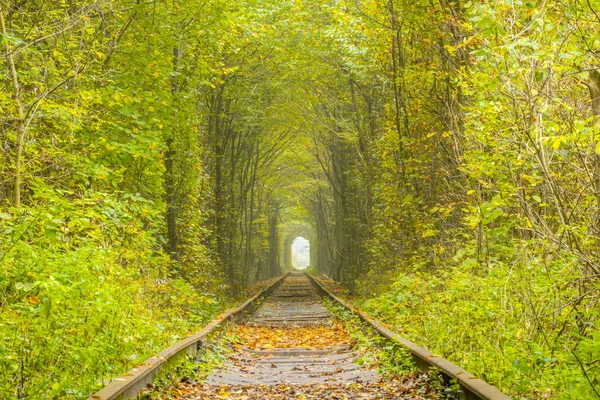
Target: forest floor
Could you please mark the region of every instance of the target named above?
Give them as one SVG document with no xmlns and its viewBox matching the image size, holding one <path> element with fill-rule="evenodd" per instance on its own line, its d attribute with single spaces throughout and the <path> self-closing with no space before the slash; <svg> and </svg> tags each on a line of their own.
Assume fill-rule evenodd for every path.
<svg viewBox="0 0 600 400">
<path fill-rule="evenodd" d="M 352 329 L 354 322 L 337 318 L 322 302 L 306 277 L 292 275 L 268 298 L 251 318 L 228 329 L 218 347 L 221 356 L 212 369 L 189 369 L 193 373 L 180 372 L 177 376 L 169 375 L 169 382 L 141 395 L 146 399 L 184 399 L 189 400 L 212 399 L 357 399 L 439 399 L 442 388 L 437 378 L 417 371 L 404 360 L 402 369 L 397 373 L 386 372 L 384 363 L 370 347 L 364 345 L 365 337 L 361 330 Z M 209 356 L 205 354 L 199 362 L 204 364 Z"/>
</svg>

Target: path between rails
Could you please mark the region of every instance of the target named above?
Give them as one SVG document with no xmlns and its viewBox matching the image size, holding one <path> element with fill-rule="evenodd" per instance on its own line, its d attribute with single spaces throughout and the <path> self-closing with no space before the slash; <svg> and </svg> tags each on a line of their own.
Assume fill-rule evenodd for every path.
<svg viewBox="0 0 600 400">
<path fill-rule="evenodd" d="M 427 375 L 417 372 L 412 373 L 400 379 L 383 379 L 375 369 L 358 362 L 361 354 L 341 322 L 328 311 L 305 273 L 295 272 L 287 276 L 281 285 L 265 300 L 252 317 L 237 324 L 233 329 L 239 337 L 240 341 L 224 366 L 214 371 L 202 382 L 187 380 L 178 383 L 171 393 L 171 398 L 182 399 L 327 399 L 429 399 L 438 398 L 436 390 L 432 388 Z"/>
</svg>

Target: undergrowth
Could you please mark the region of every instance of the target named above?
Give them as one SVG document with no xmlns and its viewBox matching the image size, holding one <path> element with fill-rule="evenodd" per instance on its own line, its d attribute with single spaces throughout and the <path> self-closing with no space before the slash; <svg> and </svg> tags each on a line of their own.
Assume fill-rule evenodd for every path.
<svg viewBox="0 0 600 400">
<path fill-rule="evenodd" d="M 360 365 L 365 365 L 377 367 L 384 376 L 391 377 L 400 377 L 417 369 L 412 361 L 412 357 L 406 348 L 383 337 L 361 320 L 357 315 L 338 304 L 328 299 L 324 299 L 324 303 L 329 311 L 343 322 L 350 335 L 356 342 L 357 346 L 363 354 L 356 362 Z"/>
<path fill-rule="evenodd" d="M 188 356 L 173 366 L 163 370 L 150 386 L 148 390 L 140 393 L 137 399 L 144 400 L 151 400 L 162 399 L 165 395 L 169 398 L 178 398 L 178 382 L 192 383 L 204 380 L 215 369 L 223 366 L 229 355 L 235 350 L 235 346 L 239 339 L 234 330 L 227 326 L 215 332 L 209 336 L 206 344 L 201 347 L 196 355 L 192 357 Z"/>
<path fill-rule="evenodd" d="M 108 382 L 112 377 L 120 375 L 152 355 L 197 331 L 230 304 L 220 285 L 217 274 L 203 276 L 188 274 L 182 264 L 179 271 L 172 271 L 171 262 L 156 240 L 156 215 L 144 199 L 122 203 L 117 197 L 95 193 L 91 199 L 57 199 L 36 212 L 25 212 L 17 217 L 0 216 L 0 234 L 6 240 L 0 243 L 0 399 L 84 399 Z M 197 252 L 194 260 L 185 260 L 190 271 L 210 271 L 213 267 L 207 255 Z"/>
</svg>

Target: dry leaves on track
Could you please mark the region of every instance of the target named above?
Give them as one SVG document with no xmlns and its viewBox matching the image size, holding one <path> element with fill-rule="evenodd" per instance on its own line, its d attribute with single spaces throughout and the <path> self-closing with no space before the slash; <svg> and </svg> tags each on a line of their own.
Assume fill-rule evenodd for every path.
<svg viewBox="0 0 600 400">
<path fill-rule="evenodd" d="M 430 400 L 439 398 L 439 392 L 428 375 L 418 372 L 414 372 L 400 379 L 382 382 L 366 384 L 315 384 L 293 385 L 228 385 L 188 384 L 180 383 L 175 391 L 177 400 L 199 400 L 218 399 L 251 400 L 259 399 L 280 400 L 348 399 Z"/>
<path fill-rule="evenodd" d="M 347 331 L 341 323 L 334 323 L 325 325 L 301 326 L 269 327 L 271 326 L 249 326 L 241 325 L 236 327 L 234 333 L 239 337 L 241 346 L 249 349 L 256 350 L 282 348 L 325 349 L 337 348 L 345 345 L 350 346 L 354 343 L 353 339 L 348 335 Z"/>
</svg>

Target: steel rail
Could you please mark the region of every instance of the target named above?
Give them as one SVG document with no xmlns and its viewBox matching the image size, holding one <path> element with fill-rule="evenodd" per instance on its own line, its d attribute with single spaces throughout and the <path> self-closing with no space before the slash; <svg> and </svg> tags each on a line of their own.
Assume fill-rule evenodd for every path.
<svg viewBox="0 0 600 400">
<path fill-rule="evenodd" d="M 283 280 L 287 275 L 286 273 L 236 308 L 220 315 L 197 333 L 171 346 L 120 376 L 113 378 L 109 384 L 88 398 L 88 400 L 125 400 L 134 398 L 151 383 L 161 370 L 180 357 L 186 355 L 194 356 L 206 342 L 208 335 L 215 331 L 218 327 L 229 321 L 235 321 L 240 318 L 254 306 L 259 299 L 270 294 Z"/>
<path fill-rule="evenodd" d="M 307 275 L 321 294 L 331 299 L 356 315 L 363 321 L 369 325 L 377 332 L 384 337 L 392 341 L 400 344 L 409 350 L 417 367 L 422 371 L 426 371 L 434 367 L 441 371 L 449 380 L 455 380 L 461 387 L 461 400 L 509 400 L 512 398 L 503 393 L 496 388 L 462 368 L 431 352 L 424 348 L 419 346 L 387 328 L 381 323 L 357 308 L 350 305 L 332 293 L 315 277 L 307 273 Z"/>
</svg>

